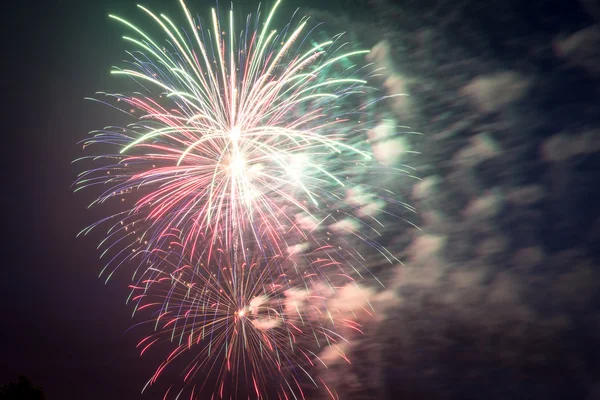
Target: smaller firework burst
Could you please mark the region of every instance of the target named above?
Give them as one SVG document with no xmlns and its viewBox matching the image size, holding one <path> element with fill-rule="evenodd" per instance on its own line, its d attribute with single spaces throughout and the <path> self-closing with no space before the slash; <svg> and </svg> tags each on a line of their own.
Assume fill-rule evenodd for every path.
<svg viewBox="0 0 600 400">
<path fill-rule="evenodd" d="M 155 332 L 140 341 L 139 345 L 142 355 L 154 346 L 165 345 L 171 348 L 170 354 L 160 364 L 147 386 L 153 384 L 169 365 L 184 365 L 182 388 L 176 395 L 188 390 L 191 400 L 203 393 L 211 393 L 219 398 L 250 396 L 254 398 L 268 397 L 269 391 L 280 398 L 305 398 L 302 387 L 308 384 L 318 386 L 326 384 L 311 376 L 316 363 L 326 365 L 318 356 L 320 349 L 327 346 L 334 348 L 345 358 L 341 344 L 347 342 L 342 333 L 349 330 L 361 332 L 361 327 L 352 314 L 329 307 L 328 297 L 338 289 L 331 277 L 341 277 L 337 284 L 352 282 L 349 276 L 341 273 L 339 265 L 328 258 L 316 257 L 313 265 L 303 268 L 289 258 L 275 257 L 265 264 L 264 259 L 246 259 L 242 253 L 238 255 L 219 247 L 207 263 L 181 264 L 182 255 L 160 250 L 155 264 L 145 270 L 145 274 L 132 288 L 132 300 L 138 313 L 151 314 Z"/>
</svg>

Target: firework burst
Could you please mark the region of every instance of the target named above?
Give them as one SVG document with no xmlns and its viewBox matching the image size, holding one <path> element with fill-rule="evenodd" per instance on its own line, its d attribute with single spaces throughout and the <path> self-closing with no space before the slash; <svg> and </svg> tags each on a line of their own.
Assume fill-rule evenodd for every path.
<svg viewBox="0 0 600 400">
<path fill-rule="evenodd" d="M 374 93 L 366 84 L 369 73 L 365 67 L 359 68 L 349 61 L 360 57 L 369 51 L 343 52 L 348 45 L 339 35 L 320 43 L 311 42 L 304 33 L 308 28 L 308 18 L 302 18 L 295 27 L 291 22 L 279 33 L 270 29 L 278 1 L 260 28 L 260 19 L 248 17 L 244 30 L 236 32 L 232 9 L 223 23 L 212 10 L 212 30 L 204 30 L 181 1 L 189 31 L 180 30 L 164 15 L 157 16 L 143 6 L 139 7 L 163 29 L 169 41 L 162 46 L 133 24 L 119 17 L 110 16 L 131 29 L 135 37 L 123 37 L 139 48 L 131 54 L 131 69 L 115 69 L 111 73 L 132 78 L 144 90 L 130 95 L 108 94 L 122 110 L 137 117 L 137 121 L 125 128 L 108 128 L 93 132 L 93 137 L 84 141 L 84 146 L 107 144 L 119 152 L 82 158 L 100 161 L 102 165 L 81 174 L 76 182 L 77 190 L 98 184 L 106 189 L 93 204 L 120 200 L 127 205 L 124 210 L 89 227 L 84 233 L 101 223 L 113 221 L 106 242 L 106 253 L 113 249 L 111 260 L 119 260 L 118 265 L 137 251 L 165 247 L 167 233 L 178 230 L 184 246 L 193 250 L 198 246 L 211 248 L 220 241 L 243 250 L 245 241 L 253 240 L 265 254 L 282 254 L 289 248 L 308 241 L 321 245 L 327 242 L 313 233 L 348 216 L 377 234 L 380 222 L 370 215 L 360 220 L 347 211 L 357 207 L 346 201 L 347 191 L 360 186 L 373 194 L 375 188 L 358 180 L 379 169 L 392 170 L 373 159 L 365 131 L 372 125 L 369 107 L 381 98 L 367 97 Z M 384 200 L 377 207 L 382 209 L 392 195 L 374 194 Z M 388 259 L 394 258 L 381 246 L 378 250 Z"/>
<path fill-rule="evenodd" d="M 115 68 L 112 73 L 130 78 L 141 90 L 127 94 L 106 94 L 106 103 L 137 119 L 125 128 L 107 127 L 83 142 L 83 147 L 110 148 L 112 152 L 82 158 L 99 164 L 77 177 L 76 190 L 100 185 L 103 191 L 92 204 L 119 202 L 122 210 L 81 231 L 86 234 L 99 225 L 109 225 L 107 236 L 100 244 L 112 268 L 106 279 L 125 262 L 136 261 L 130 300 L 138 313 L 149 314 L 155 331 L 138 344 L 142 354 L 162 345 L 170 349 L 168 357 L 159 365 L 148 386 L 167 370 L 184 362 L 184 388 L 192 399 L 207 391 L 223 399 L 250 392 L 256 398 L 268 397 L 266 387 L 274 387 L 278 398 L 304 398 L 303 385 L 327 386 L 310 375 L 315 364 L 326 364 L 317 356 L 324 345 L 346 358 L 340 345 L 346 341 L 344 332 L 361 330 L 353 313 L 328 306 L 330 297 L 343 285 L 356 285 L 353 281 L 368 269 L 360 248 L 346 239 L 353 236 L 391 261 L 398 260 L 374 239 L 382 225 L 376 216 L 390 203 L 400 204 L 391 192 L 379 189 L 371 182 L 379 175 L 409 171 L 382 163 L 373 156 L 367 133 L 376 126 L 373 106 L 384 98 L 366 83 L 376 71 L 353 63 L 369 51 L 350 51 L 341 34 L 319 43 L 310 40 L 308 18 L 295 18 L 278 33 L 270 28 L 279 0 L 263 19 L 249 16 L 237 31 L 233 10 L 222 20 L 213 9 L 210 29 L 204 29 L 182 2 L 187 29 L 178 29 L 170 19 L 139 6 L 161 29 L 167 40 L 159 43 L 129 21 L 110 15 L 134 33 L 124 39 L 134 45 L 129 68 Z M 215 378 L 218 383 L 213 389 L 207 381 L 197 385 L 199 375 Z"/>
<path fill-rule="evenodd" d="M 348 341 L 343 335 L 344 331 L 363 333 L 353 313 L 328 306 L 330 295 L 338 289 L 338 285 L 355 284 L 338 263 L 321 251 L 312 265 L 302 267 L 292 258 L 276 257 L 265 264 L 263 259 L 245 259 L 219 246 L 212 252 L 210 261 L 193 264 L 181 263 L 182 246 L 175 246 L 177 250 L 157 251 L 157 260 L 132 287 L 131 301 L 135 304 L 136 313 L 150 313 L 155 332 L 139 342 L 142 355 L 153 347 L 164 345 L 169 348 L 170 354 L 159 366 L 147 386 L 152 385 L 166 369 L 173 365 L 184 365 L 183 388 L 174 394 L 180 396 L 187 389 L 191 400 L 207 391 L 219 398 L 240 397 L 266 398 L 270 392 L 279 398 L 306 398 L 302 387 L 308 384 L 318 387 L 327 385 L 310 374 L 316 364 L 327 365 L 318 355 L 319 349 L 327 346 L 347 360 L 341 345 Z"/>
</svg>

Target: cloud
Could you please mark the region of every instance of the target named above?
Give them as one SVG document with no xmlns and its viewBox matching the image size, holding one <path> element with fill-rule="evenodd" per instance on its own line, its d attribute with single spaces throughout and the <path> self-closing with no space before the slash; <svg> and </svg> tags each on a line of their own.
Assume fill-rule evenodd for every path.
<svg viewBox="0 0 600 400">
<path fill-rule="evenodd" d="M 483 196 L 471 200 L 464 211 L 464 215 L 469 218 L 478 219 L 489 219 L 498 215 L 502 209 L 504 203 L 504 199 L 501 193 L 497 191 L 487 191 Z"/>
<path fill-rule="evenodd" d="M 518 73 L 509 71 L 481 76 L 474 79 L 461 89 L 461 93 L 469 98 L 474 106 L 481 112 L 486 113 L 491 113 L 499 111 L 508 105 L 522 98 L 526 93 L 530 86 L 530 81 Z"/>
<path fill-rule="evenodd" d="M 320 352 L 319 356 L 320 360 L 324 363 L 329 367 L 337 363 L 342 362 L 349 362 L 345 352 L 350 346 L 348 343 L 343 342 L 339 344 L 335 344 L 327 346 Z"/>
<path fill-rule="evenodd" d="M 350 283 L 337 290 L 334 296 L 328 300 L 328 307 L 335 310 L 346 318 L 364 316 L 371 316 L 373 311 L 371 306 L 368 300 L 374 295 L 374 290 L 369 288 L 361 287 L 354 283 Z"/>
<path fill-rule="evenodd" d="M 525 186 L 515 187 L 510 190 L 505 197 L 507 202 L 513 205 L 520 206 L 529 206 L 537 203 L 543 199 L 546 194 L 543 186 L 539 185 L 527 185 Z"/>
<path fill-rule="evenodd" d="M 300 243 L 302 244 L 298 244 L 291 246 L 288 247 L 288 251 L 289 255 L 301 254 L 305 252 L 310 249 L 310 244 L 308 243 Z"/>
<path fill-rule="evenodd" d="M 470 143 L 454 155 L 453 160 L 458 165 L 469 167 L 473 167 L 485 160 L 493 158 L 497 156 L 501 153 L 501 149 L 499 145 L 490 135 L 482 133 L 469 138 Z"/>
<path fill-rule="evenodd" d="M 576 135 L 558 134 L 552 136 L 542 143 L 541 148 L 541 155 L 543 160 L 547 162 L 562 162 L 577 156 L 591 154 L 600 151 L 600 130 L 593 130 Z"/>
<path fill-rule="evenodd" d="M 367 60 L 373 63 L 379 74 L 381 75 L 383 82 L 382 86 L 386 89 L 387 94 L 394 97 L 390 98 L 391 109 L 400 117 L 404 119 L 408 118 L 412 113 L 412 104 L 409 97 L 405 95 L 407 92 L 407 79 L 397 72 L 390 54 L 390 46 L 388 42 L 384 40 L 375 45 L 367 56 Z"/>
<path fill-rule="evenodd" d="M 368 136 L 375 158 L 382 163 L 389 164 L 398 163 L 402 161 L 402 155 L 410 151 L 410 146 L 406 137 L 398 133 L 395 121 L 388 119 L 382 121 L 372 129 L 368 131 Z"/>
<path fill-rule="evenodd" d="M 357 220 L 348 218 L 336 222 L 328 227 L 336 233 L 349 234 L 359 231 L 360 224 Z"/>
<path fill-rule="evenodd" d="M 316 229 L 319 225 L 319 221 L 315 218 L 312 216 L 305 213 L 299 213 L 295 215 L 295 220 L 298 225 L 302 230 L 309 231 Z"/>
<path fill-rule="evenodd" d="M 600 25 L 593 25 L 578 31 L 566 37 L 556 39 L 553 44 L 555 53 L 559 58 L 564 59 L 573 66 L 582 68 L 592 75 L 596 76 L 600 75 L 600 49 Z"/>
<path fill-rule="evenodd" d="M 432 175 L 423 179 L 419 182 L 414 185 L 412 194 L 413 198 L 420 200 L 426 199 L 430 197 L 435 196 L 437 191 L 436 189 L 440 184 L 442 180 L 439 176 Z"/>
</svg>

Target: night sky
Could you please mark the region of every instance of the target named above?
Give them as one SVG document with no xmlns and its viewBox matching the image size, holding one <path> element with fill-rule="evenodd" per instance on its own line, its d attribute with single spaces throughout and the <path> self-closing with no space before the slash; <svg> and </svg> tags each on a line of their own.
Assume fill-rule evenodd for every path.
<svg viewBox="0 0 600 400">
<path fill-rule="evenodd" d="M 79 169 L 70 162 L 81 154 L 79 142 L 92 129 L 122 122 L 109 109 L 83 99 L 99 90 L 119 91 L 119 81 L 109 75 L 110 67 L 124 60 L 126 46 L 120 38 L 124 30 L 108 19 L 109 12 L 140 20 L 133 0 L 64 1 L 41 4 L 22 1 L 5 4 L 2 73 L 0 82 L 4 96 L 3 121 L 4 176 L 2 201 L 8 221 L 4 226 L 4 251 L 0 284 L 1 335 L 0 386 L 22 374 L 43 387 L 48 399 L 73 400 L 161 398 L 161 384 L 144 396 L 140 396 L 140 390 L 154 371 L 157 359 L 147 358 L 140 360 L 136 345 L 141 335 L 138 330 L 128 331 L 136 321 L 131 319 L 131 308 L 125 305 L 129 277 L 123 273 L 107 284 L 97 276 L 103 264 L 96 249 L 99 235 L 75 238 L 80 230 L 105 215 L 107 210 L 102 208 L 86 209 L 92 198 L 91 193 L 73 193 L 71 186 Z M 177 16 L 179 11 L 177 1 L 152 0 L 140 2 L 151 9 Z M 351 9 L 341 0 L 327 5 L 329 11 L 351 10 L 359 15 L 369 8 L 353 0 Z M 324 1 L 300 1 L 287 0 L 286 13 L 298 3 L 322 9 Z M 196 11 L 207 10 L 213 2 L 188 1 L 188 5 Z M 244 12 L 253 11 L 255 5 L 244 4 Z"/>
<path fill-rule="evenodd" d="M 9 236 L 8 253 L 3 264 L 2 294 L 3 304 L 2 361 L 0 365 L 0 380 L 5 383 L 22 373 L 44 388 L 48 399 L 93 399 L 122 398 L 136 398 L 150 369 L 137 361 L 135 335 L 123 334 L 132 323 L 124 303 L 124 288 L 117 281 L 105 286 L 97 278 L 100 266 L 94 240 L 76 240 L 76 233 L 100 214 L 85 212 L 87 198 L 73 195 L 70 186 L 77 171 L 69 162 L 77 156 L 79 148 L 76 144 L 90 129 L 104 125 L 105 111 L 82 99 L 109 84 L 108 69 L 122 55 L 118 33 L 110 27 L 107 14 L 122 8 L 118 2 L 83 2 L 68 0 L 56 5 L 52 1 L 45 4 L 25 3 L 9 8 L 7 19 L 11 32 L 2 36 L 13 53 L 3 64 L 11 70 L 3 75 L 3 86 L 7 84 L 11 99 L 7 116 L 12 132 L 4 131 L 12 147 L 25 153 L 10 152 L 8 202 Z M 123 2 L 123 8 L 132 7 L 133 2 Z"/>
</svg>

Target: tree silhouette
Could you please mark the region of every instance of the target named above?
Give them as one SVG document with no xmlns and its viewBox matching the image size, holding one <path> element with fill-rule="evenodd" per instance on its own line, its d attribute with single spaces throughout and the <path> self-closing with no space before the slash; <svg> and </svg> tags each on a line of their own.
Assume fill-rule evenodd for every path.
<svg viewBox="0 0 600 400">
<path fill-rule="evenodd" d="M 21 375 L 16 382 L 10 382 L 2 387 L 0 389 L 0 400 L 45 400 L 46 398 L 43 391 L 39 386 L 35 385 L 25 376 Z"/>
</svg>

